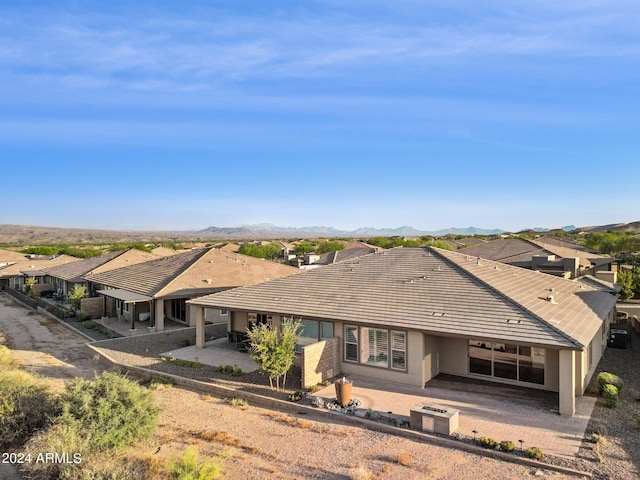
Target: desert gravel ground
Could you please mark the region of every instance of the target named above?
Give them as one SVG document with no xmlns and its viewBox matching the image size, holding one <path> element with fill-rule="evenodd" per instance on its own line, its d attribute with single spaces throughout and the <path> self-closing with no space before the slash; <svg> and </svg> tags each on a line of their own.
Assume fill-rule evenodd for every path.
<svg viewBox="0 0 640 480">
<path fill-rule="evenodd" d="M 164 458 L 182 450 L 188 444 L 196 444 L 203 453 L 211 455 L 224 454 L 225 479 L 340 479 L 363 478 L 357 475 L 360 468 L 374 473 L 379 479 L 456 479 L 479 478 L 503 479 L 540 478 L 571 478 L 561 474 L 496 460 L 447 448 L 430 445 L 341 423 L 338 416 L 292 415 L 251 406 L 245 409 L 229 405 L 227 401 L 177 388 L 167 388 L 155 392 L 157 403 L 162 409 L 155 438 L 147 445 L 136 447 L 135 455 L 151 455 Z M 92 377 L 98 364 L 84 348 L 85 339 L 42 314 L 30 312 L 5 294 L 0 294 L 0 332 L 4 332 L 4 341 L 17 351 L 20 361 L 27 367 L 51 379 L 52 385 L 57 389 L 67 380 L 75 376 Z M 618 477 L 615 472 L 600 478 L 634 478 L 628 476 Z M 606 453 L 613 458 L 622 454 L 616 450 Z"/>
</svg>

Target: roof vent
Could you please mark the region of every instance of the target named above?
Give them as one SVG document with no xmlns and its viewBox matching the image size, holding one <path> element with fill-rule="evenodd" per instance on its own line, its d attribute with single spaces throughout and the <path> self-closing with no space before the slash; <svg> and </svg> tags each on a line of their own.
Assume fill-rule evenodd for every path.
<svg viewBox="0 0 640 480">
<path fill-rule="evenodd" d="M 212 279 L 208 278 L 209 279 L 204 279 L 204 283 L 205 282 L 208 284 L 212 284 Z"/>
<path fill-rule="evenodd" d="M 550 303 L 554 304 L 557 304 L 556 300 L 555 302 L 555 297 L 552 295 L 550 295 L 546 297 L 546 301 L 547 299 Z"/>
</svg>

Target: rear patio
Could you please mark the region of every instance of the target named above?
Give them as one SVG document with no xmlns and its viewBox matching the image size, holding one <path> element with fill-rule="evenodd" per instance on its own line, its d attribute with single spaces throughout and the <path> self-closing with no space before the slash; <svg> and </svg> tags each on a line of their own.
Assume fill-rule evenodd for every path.
<svg viewBox="0 0 640 480">
<path fill-rule="evenodd" d="M 459 428 L 455 431 L 470 438 L 491 437 L 497 441 L 510 440 L 520 449 L 519 440 L 524 440 L 523 448 L 538 446 L 546 454 L 575 458 L 579 448 L 596 401 L 596 397 L 582 396 L 576 398 L 576 413 L 573 417 L 561 416 L 557 410 L 557 394 L 550 392 L 469 379 L 442 374 L 432 380 L 423 388 L 357 375 L 347 376 L 353 383 L 352 398 L 360 401 L 356 416 L 364 416 L 370 410 L 380 413 L 383 418 L 391 416 L 408 421 L 410 408 L 419 403 L 426 403 L 435 407 L 459 410 Z M 331 385 L 313 394 L 329 403 L 336 398 L 335 387 Z"/>
</svg>

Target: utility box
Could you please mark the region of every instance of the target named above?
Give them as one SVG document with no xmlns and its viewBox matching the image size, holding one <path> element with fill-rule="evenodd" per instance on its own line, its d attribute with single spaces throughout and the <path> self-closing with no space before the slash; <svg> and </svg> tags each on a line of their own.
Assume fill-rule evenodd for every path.
<svg viewBox="0 0 640 480">
<path fill-rule="evenodd" d="M 622 349 L 626 349 L 627 344 L 628 340 L 628 331 L 624 329 L 611 328 L 610 332 L 609 345 L 610 347 Z"/>
</svg>

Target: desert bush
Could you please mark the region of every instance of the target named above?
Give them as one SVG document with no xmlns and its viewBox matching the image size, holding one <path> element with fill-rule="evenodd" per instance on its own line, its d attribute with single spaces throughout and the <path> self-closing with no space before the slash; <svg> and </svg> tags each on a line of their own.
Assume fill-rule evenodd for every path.
<svg viewBox="0 0 640 480">
<path fill-rule="evenodd" d="M 598 388 L 598 390 L 602 395 L 605 385 L 613 385 L 620 391 L 623 385 L 622 381 L 617 375 L 607 372 L 602 372 L 598 374 L 596 381 Z"/>
<path fill-rule="evenodd" d="M 406 466 L 407 465 L 411 462 L 412 456 L 411 454 L 407 453 L 401 453 L 396 456 L 396 463 Z"/>
<path fill-rule="evenodd" d="M 515 450 L 515 446 L 514 442 L 505 440 L 506 441 L 501 441 L 499 444 L 499 450 L 507 452 L 511 452 Z"/>
<path fill-rule="evenodd" d="M 21 445 L 36 431 L 45 427 L 49 424 L 50 417 L 55 413 L 56 407 L 55 401 L 46 383 L 35 375 L 19 369 L 10 368 L 0 371 L 0 446 L 5 447 Z"/>
<path fill-rule="evenodd" d="M 288 395 L 288 400 L 294 402 L 300 401 L 303 395 L 303 392 L 301 391 L 296 391 Z"/>
<path fill-rule="evenodd" d="M 485 448 L 492 449 L 496 447 L 497 443 L 493 438 L 489 437 L 481 437 L 479 440 L 480 445 Z"/>
<path fill-rule="evenodd" d="M 59 419 L 62 424 L 75 429 L 82 435 L 89 438 L 89 451 L 108 449 L 121 450 L 131 445 L 134 441 L 149 438 L 154 431 L 159 410 L 154 404 L 152 392 L 141 387 L 136 383 L 119 374 L 105 372 L 91 381 L 77 378 L 68 384 L 60 397 L 61 414 Z"/>
<path fill-rule="evenodd" d="M 611 384 L 606 384 L 603 389 L 602 394 L 605 400 L 606 404 L 610 408 L 616 408 L 619 402 L 619 395 L 618 388 Z"/>
<path fill-rule="evenodd" d="M 379 412 L 371 409 L 369 409 L 367 413 L 367 417 L 368 419 L 376 421 L 381 420 L 382 416 Z"/>
<path fill-rule="evenodd" d="M 157 376 L 152 378 L 149 384 L 149 388 L 153 390 L 157 390 L 172 387 L 174 383 L 172 379 L 165 377 L 161 376 Z"/>
<path fill-rule="evenodd" d="M 81 435 L 76 427 L 62 424 L 57 424 L 31 438 L 25 445 L 25 453 L 32 452 L 32 461 L 22 465 L 21 471 L 25 477 L 31 480 L 123 480 L 135 478 L 158 478 L 159 469 L 154 471 L 150 462 L 134 457 L 130 453 L 109 451 L 90 453 L 89 439 Z M 60 462 L 44 461 L 38 461 L 33 452 L 51 452 L 64 457 L 65 461 Z"/>
<path fill-rule="evenodd" d="M 375 475 L 370 469 L 363 465 L 358 465 L 350 476 L 351 480 L 373 480 L 375 477 Z"/>
<path fill-rule="evenodd" d="M 525 452 L 525 454 L 530 458 L 538 460 L 539 460 L 545 457 L 542 451 L 539 447 L 529 447 Z"/>
<path fill-rule="evenodd" d="M 193 446 L 189 446 L 184 451 L 181 456 L 176 456 L 167 462 L 167 469 L 172 479 L 179 480 L 210 480 L 222 477 L 222 467 L 220 459 L 215 459 L 209 458 L 203 461 L 200 461 L 198 449 Z"/>
<path fill-rule="evenodd" d="M 317 408 L 321 408 L 325 406 L 325 403 L 323 399 L 319 397 L 311 397 L 311 405 Z"/>
<path fill-rule="evenodd" d="M 83 315 L 84 316 L 89 314 L 84 314 L 84 312 L 81 312 L 79 316 L 79 320 L 83 321 L 83 327 L 87 329 L 94 329 L 99 325 L 93 321 L 86 318 L 83 319 Z M 87 317 L 90 318 L 90 315 Z"/>
<path fill-rule="evenodd" d="M 246 400 L 239 398 L 233 398 L 229 400 L 229 405 L 236 407 L 246 408 L 248 407 L 248 403 Z"/>
<path fill-rule="evenodd" d="M 0 345 L 0 372 L 15 367 L 16 363 L 13 357 L 10 349 L 3 345 Z"/>
<path fill-rule="evenodd" d="M 191 345 L 191 343 L 190 339 L 186 338 L 182 338 L 184 339 L 180 339 L 178 343 L 180 347 L 187 347 Z"/>
<path fill-rule="evenodd" d="M 321 389 L 320 385 L 315 384 L 317 385 L 312 385 L 306 388 L 307 392 L 311 393 L 315 393 Z"/>
<path fill-rule="evenodd" d="M 79 321 L 85 322 L 85 328 L 89 328 L 89 327 L 86 326 L 86 323 L 93 317 L 89 313 L 82 311 L 79 312 L 78 317 Z M 94 328 L 98 325 L 94 324 L 94 326 L 90 327 L 90 328 Z M 90 322 L 93 323 L 95 322 Z"/>
</svg>

